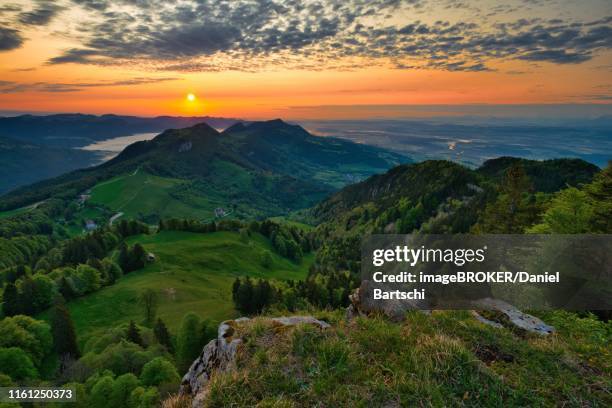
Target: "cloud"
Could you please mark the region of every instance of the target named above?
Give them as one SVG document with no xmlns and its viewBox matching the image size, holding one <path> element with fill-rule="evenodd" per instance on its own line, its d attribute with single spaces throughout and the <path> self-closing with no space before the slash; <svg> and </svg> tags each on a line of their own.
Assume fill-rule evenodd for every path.
<svg viewBox="0 0 612 408">
<path fill-rule="evenodd" d="M 15 49 L 20 47 L 23 43 L 23 38 L 18 30 L 5 27 L 0 27 L 0 51 L 7 51 Z"/>
<path fill-rule="evenodd" d="M 177 0 L 66 0 L 89 15 L 72 30 L 62 33 L 80 44 L 50 59 L 47 64 L 135 65 L 156 71 L 190 72 L 235 70 L 252 72 L 279 67 L 286 69 L 355 69 L 365 65 L 378 65 L 401 69 L 432 69 L 452 71 L 491 71 L 495 60 L 518 60 L 559 64 L 580 64 L 612 48 L 611 16 L 592 21 L 580 21 L 557 18 L 526 17 L 512 19 L 507 16 L 519 14 L 525 5 L 517 4 L 495 7 L 485 10 L 471 1 L 442 0 L 438 2 L 419 0 L 218 0 L 211 1 Z M 35 20 L 46 24 L 63 9 L 48 1 L 40 0 L 32 12 L 19 14 L 19 24 L 29 24 Z M 448 8 L 467 10 L 477 16 L 470 20 L 424 22 L 414 19 L 420 12 L 433 15 Z M 526 0 L 530 7 L 541 7 L 547 0 Z M 485 16 L 505 15 L 502 20 Z"/>
<path fill-rule="evenodd" d="M 584 62 L 592 58 L 591 57 L 590 53 L 568 52 L 562 49 L 554 49 L 552 50 L 538 50 L 529 52 L 519 57 L 521 59 L 532 61 L 545 61 L 560 64 L 568 64 Z"/>
<path fill-rule="evenodd" d="M 24 12 L 18 15 L 18 20 L 21 24 L 41 26 L 47 25 L 52 19 L 65 8 L 51 1 L 38 0 L 36 8 L 29 12 Z"/>
<path fill-rule="evenodd" d="M 7 94 L 25 92 L 63 93 L 72 92 L 78 92 L 90 88 L 118 86 L 129 86 L 149 84 L 177 80 L 181 78 L 169 77 L 137 77 L 121 80 L 93 82 L 63 83 L 35 82 L 36 83 L 23 83 L 8 81 L 0 81 L 0 94 Z"/>
</svg>

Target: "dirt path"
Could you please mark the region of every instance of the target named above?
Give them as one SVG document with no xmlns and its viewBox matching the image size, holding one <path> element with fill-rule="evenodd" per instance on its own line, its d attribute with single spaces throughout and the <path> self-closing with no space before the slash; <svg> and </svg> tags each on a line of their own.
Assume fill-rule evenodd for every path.
<svg viewBox="0 0 612 408">
<path fill-rule="evenodd" d="M 122 212 L 118 212 L 118 213 L 112 216 L 109 220 L 109 226 L 112 226 L 114 221 L 115 221 L 119 218 L 125 214 Z"/>
</svg>

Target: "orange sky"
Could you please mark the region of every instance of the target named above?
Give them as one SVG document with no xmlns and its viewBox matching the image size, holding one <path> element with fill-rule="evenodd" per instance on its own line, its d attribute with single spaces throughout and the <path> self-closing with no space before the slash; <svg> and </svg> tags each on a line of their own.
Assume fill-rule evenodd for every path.
<svg viewBox="0 0 612 408">
<path fill-rule="evenodd" d="M 487 71 L 457 71 L 432 66 L 426 57 L 406 55 L 401 63 L 415 64 L 410 68 L 399 68 L 392 51 L 384 57 L 368 55 L 323 55 L 333 51 L 333 45 L 325 51 L 316 51 L 323 62 L 300 67 L 299 60 L 312 58 L 301 50 L 253 56 L 259 67 L 249 72 L 224 67 L 245 63 L 243 54 L 237 57 L 217 50 L 213 57 L 205 55 L 163 57 L 164 68 L 151 67 L 159 62 L 150 57 L 124 58 L 116 64 L 107 58 L 108 50 L 100 50 L 101 58 L 106 58 L 105 63 L 72 63 L 50 64 L 49 60 L 71 49 L 83 47 L 83 39 L 74 34 L 76 23 L 66 23 L 87 12 L 68 4 L 45 26 L 22 25 L 17 11 L 7 17 L 9 24 L 5 26 L 18 31 L 24 42 L 20 47 L 0 52 L 0 101 L 0 111 L 110 113 L 141 115 L 202 115 L 236 117 L 250 119 L 284 117 L 289 119 L 334 117 L 335 113 L 324 107 L 330 105 L 473 104 L 592 103 L 610 103 L 612 91 L 612 54 L 607 46 L 595 44 L 585 60 L 575 63 L 559 63 L 549 60 L 534 61 L 505 55 L 501 58 L 474 56 L 468 48 L 462 59 L 486 62 Z M 168 69 L 168 64 L 214 59 L 215 69 L 192 70 Z M 386 23 L 400 27 L 412 21 L 427 21 L 427 14 L 411 16 L 407 11 L 405 16 Z M 22 10 L 36 11 L 36 5 L 22 0 Z M 277 60 L 296 54 L 296 60 L 285 64 Z M 504 21 L 515 21 L 521 14 L 499 17 Z M 187 102 L 186 95 L 191 92 L 197 96 L 196 102 Z M 461 22 L 461 15 L 450 15 L 448 20 Z M 589 22 L 591 16 L 577 16 Z"/>
</svg>

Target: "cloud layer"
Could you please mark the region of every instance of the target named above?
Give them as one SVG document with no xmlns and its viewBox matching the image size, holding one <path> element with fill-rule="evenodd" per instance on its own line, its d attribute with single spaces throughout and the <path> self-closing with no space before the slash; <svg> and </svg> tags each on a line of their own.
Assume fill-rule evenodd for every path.
<svg viewBox="0 0 612 408">
<path fill-rule="evenodd" d="M 177 80 L 180 78 L 168 77 L 159 77 L 153 78 L 138 77 L 123 80 L 111 81 L 89 82 L 60 83 L 48 82 L 39 82 L 27 83 L 8 81 L 0 81 L 0 94 L 8 94 L 29 91 L 47 92 L 52 93 L 76 92 L 91 88 L 118 86 L 129 86 L 149 84 Z"/>
<path fill-rule="evenodd" d="M 71 0 L 70 5 L 38 0 L 31 10 L 17 13 L 11 27 L 0 28 L 0 50 L 15 49 L 24 43 L 19 31 L 25 25 L 46 25 L 71 5 L 90 16 L 72 30 L 61 34 L 78 41 L 80 45 L 66 50 L 49 60 L 48 64 L 63 64 L 68 63 L 114 65 L 133 64 L 155 70 L 184 71 L 209 71 L 232 70 L 256 71 L 276 67 L 303 69 L 351 69 L 367 64 L 380 64 L 402 69 L 427 68 L 455 71 L 490 71 L 493 60 L 518 60 L 559 64 L 575 64 L 584 62 L 612 48 L 612 17 L 605 17 L 595 21 L 525 18 L 499 23 L 488 24 L 486 20 L 478 19 L 474 22 L 448 21 L 423 22 L 414 18 L 433 3 L 423 0 L 219 0 L 199 1 L 177 0 Z M 446 9 L 468 9 L 474 5 L 451 0 L 433 2 Z M 518 7 L 500 6 L 482 13 L 487 16 L 518 11 Z M 530 6 L 541 1 L 527 0 Z"/>
</svg>

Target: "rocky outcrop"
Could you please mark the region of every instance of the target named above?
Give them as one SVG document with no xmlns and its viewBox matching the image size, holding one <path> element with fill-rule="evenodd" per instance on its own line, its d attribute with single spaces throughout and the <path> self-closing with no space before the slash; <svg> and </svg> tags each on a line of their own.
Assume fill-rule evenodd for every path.
<svg viewBox="0 0 612 408">
<path fill-rule="evenodd" d="M 419 310 L 425 313 L 430 313 L 430 310 L 425 310 L 422 304 L 417 301 L 397 300 L 387 300 L 383 302 L 374 300 L 369 294 L 372 293 L 370 286 L 371 282 L 364 280 L 359 288 L 354 291 L 349 297 L 351 302 L 347 309 L 346 314 L 347 319 L 351 319 L 358 316 L 366 316 L 372 313 L 381 313 L 395 321 L 402 321 L 409 310 Z M 502 316 L 502 322 L 497 322 L 486 318 L 475 312 L 472 313 L 474 317 L 483 323 L 499 328 L 503 328 L 504 324 L 513 326 L 521 330 L 542 335 L 548 335 L 555 331 L 554 327 L 548 325 L 539 318 L 522 312 L 513 306 L 502 300 L 490 298 L 483 298 L 472 302 L 474 309 L 480 309 L 492 311 Z"/>
<path fill-rule="evenodd" d="M 191 396 L 193 408 L 202 406 L 207 394 L 209 381 L 216 374 L 229 371 L 235 368 L 236 355 L 243 341 L 240 335 L 240 327 L 252 320 L 244 317 L 237 319 L 222 322 L 219 327 L 217 337 L 206 345 L 199 357 L 195 360 L 182 380 L 179 392 L 180 396 Z M 267 319 L 275 326 L 280 327 L 293 326 L 301 324 L 310 324 L 325 329 L 330 328 L 329 324 L 310 316 L 292 316 L 288 317 L 280 317 Z"/>
<path fill-rule="evenodd" d="M 502 300 L 489 298 L 485 298 L 475 302 L 475 305 L 483 309 L 490 310 L 501 313 L 508 322 L 518 328 L 518 329 L 537 334 L 546 335 L 553 333 L 555 331 L 554 327 L 546 324 L 540 319 L 536 317 L 522 312 L 513 306 Z M 492 325 L 496 327 L 500 326 L 500 323 L 491 321 L 482 317 L 476 313 L 484 323 Z"/>
</svg>

